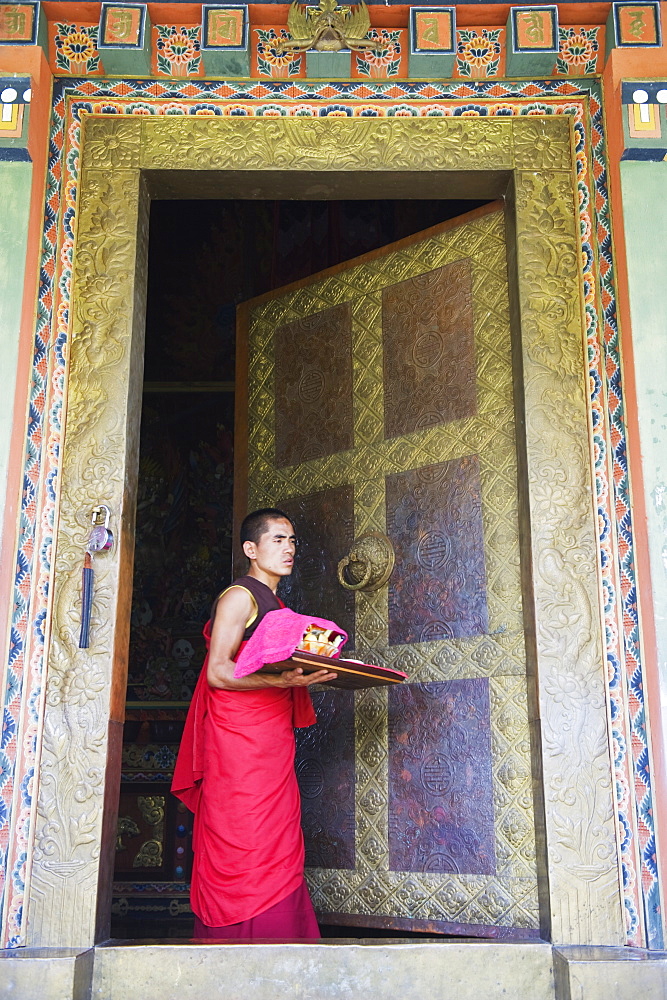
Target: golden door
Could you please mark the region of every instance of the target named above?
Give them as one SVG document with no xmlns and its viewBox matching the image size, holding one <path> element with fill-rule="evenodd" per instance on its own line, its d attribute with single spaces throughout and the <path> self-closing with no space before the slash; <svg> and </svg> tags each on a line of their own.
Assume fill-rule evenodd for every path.
<svg viewBox="0 0 667 1000">
<path fill-rule="evenodd" d="M 239 316 L 237 514 L 265 505 L 281 506 L 293 519 L 299 539 L 297 566 L 281 594 L 291 608 L 334 619 L 351 634 L 345 654 L 406 670 L 409 684 L 355 692 L 323 688 L 313 694 L 320 724 L 299 734 L 297 768 L 301 787 L 309 885 L 321 922 L 497 937 L 537 937 L 539 925 L 536 856 L 520 562 L 517 469 L 504 214 L 497 203 L 242 305 Z M 363 583 L 381 578 L 387 535 L 396 561 L 388 582 L 368 590 Z M 365 545 L 379 556 L 372 570 L 359 554 Z M 344 567 L 350 550 L 359 558 Z"/>
</svg>

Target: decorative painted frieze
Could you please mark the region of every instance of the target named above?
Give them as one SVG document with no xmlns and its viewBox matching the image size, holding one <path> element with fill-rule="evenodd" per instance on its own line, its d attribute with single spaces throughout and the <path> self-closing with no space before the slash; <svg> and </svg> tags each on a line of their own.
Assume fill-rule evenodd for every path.
<svg viewBox="0 0 667 1000">
<path fill-rule="evenodd" d="M 362 51 L 319 52 L 294 50 L 289 25 L 252 23 L 248 4 L 203 3 L 200 23 L 150 25 L 151 3 L 102 2 L 99 22 L 45 21 L 39 3 L 0 3 L 0 45 L 16 43 L 8 40 L 8 31 L 27 33 L 34 28 L 34 12 L 48 29 L 50 66 L 57 75 L 87 76 L 104 74 L 180 78 L 184 77 L 301 79 L 437 79 L 544 78 L 552 76 L 583 77 L 601 72 L 606 27 L 598 24 L 559 26 L 557 5 L 513 6 L 505 26 L 480 25 L 457 27 L 457 5 L 412 7 L 388 23 L 369 28 L 367 35 L 372 48 Z M 615 3 L 621 38 L 630 38 L 630 29 L 638 31 L 640 22 L 647 26 L 639 46 L 654 45 L 659 36 L 653 3 L 640 4 Z"/>
<path fill-rule="evenodd" d="M 500 67 L 504 46 L 505 28 L 489 29 L 480 27 L 474 28 L 460 29 L 457 33 L 458 40 L 457 49 L 456 76 L 479 79 L 484 78 L 502 76 Z"/>
<path fill-rule="evenodd" d="M 102 71 L 100 55 L 97 45 L 98 41 L 99 25 L 93 24 L 76 24 L 56 22 L 49 25 L 50 43 L 50 53 L 56 73 L 78 76 L 100 75 Z"/>
<path fill-rule="evenodd" d="M 250 74 L 249 30 L 248 5 L 220 4 L 205 4 L 202 8 L 201 53 L 206 74 L 216 76 L 246 76 Z"/>
<path fill-rule="evenodd" d="M 305 71 L 305 57 L 304 53 L 281 52 L 277 47 L 281 41 L 289 39 L 289 33 L 286 28 L 270 25 L 253 27 L 252 32 L 252 59 L 251 76 L 266 77 L 281 79 L 303 76 Z"/>
<path fill-rule="evenodd" d="M 74 151 L 78 151 L 78 118 L 94 99 L 117 115 L 197 115 L 210 113 L 212 101 L 219 116 L 273 116 L 426 117 L 518 115 L 539 122 L 548 99 L 556 114 L 573 115 L 580 203 L 582 278 L 586 298 L 591 418 L 594 430 L 596 491 L 609 679 L 610 706 L 615 752 L 614 763 L 620 827 L 628 943 L 638 945 L 643 939 L 642 884 L 649 904 L 661 905 L 652 847 L 651 774 L 641 765 L 643 827 L 639 838 L 629 789 L 633 784 L 633 763 L 647 759 L 646 731 L 640 726 L 643 707 L 643 673 L 638 643 L 631 512 L 628 488 L 610 234 L 603 116 L 598 86 L 593 80 L 583 100 L 576 80 L 514 82 L 498 80 L 491 96 L 485 82 L 470 81 L 409 83 L 401 80 L 312 83 L 296 80 L 287 89 L 279 79 L 236 83 L 161 79 L 153 81 L 149 99 L 144 81 L 55 81 L 52 144 L 54 158 L 48 172 L 40 292 L 31 387 L 31 421 L 27 433 L 24 493 L 7 678 L 3 745 L 20 799 L 12 806 L 12 780 L 0 790 L 0 812 L 13 816 L 13 828 L 19 832 L 6 858 L 8 885 L 4 944 L 23 944 L 25 874 L 33 793 L 35 741 L 17 743 L 16 732 L 37 732 L 36 698 L 40 687 L 51 550 L 50 529 L 55 505 L 64 361 L 62 345 L 68 342 L 69 291 L 78 155 L 65 156 L 64 148 L 72 122 Z M 660 922 L 659 910 L 648 908 L 649 939 L 657 941 Z M 600 254 L 602 308 L 597 310 L 594 264 Z M 77 99 L 69 112 L 64 97 L 65 89 Z M 549 145 L 541 144 L 541 157 L 554 155 Z M 608 418 L 612 431 L 608 441 L 603 429 Z M 614 548 L 617 537 L 621 546 L 622 564 Z M 526 156 L 532 156 L 534 145 L 525 144 Z M 54 401 L 46 396 L 47 386 L 53 387 Z M 37 483 L 46 483 L 40 495 Z"/>
<path fill-rule="evenodd" d="M 622 102 L 624 106 L 623 124 L 624 128 L 624 146 L 623 159 L 663 161 L 667 155 L 667 81 L 625 81 L 622 86 Z"/>
<path fill-rule="evenodd" d="M 40 2 L 26 2 L 0 3 L 0 45 L 34 45 L 39 44 L 46 52 L 47 46 L 47 33 L 46 18 Z"/>
<path fill-rule="evenodd" d="M 373 79 L 404 78 L 408 77 L 407 52 L 407 31 L 403 29 L 371 29 L 368 33 L 368 37 L 379 44 L 378 49 L 354 53 L 353 66 L 353 77 L 365 77 Z"/>
<path fill-rule="evenodd" d="M 103 59 L 105 71 L 112 74 L 151 74 L 151 25 L 146 3 L 110 3 L 102 2 L 98 41 L 98 47 Z"/>
<path fill-rule="evenodd" d="M 25 142 L 17 141 L 25 138 L 24 133 L 25 107 L 30 103 L 32 93 L 31 88 L 31 80 L 27 77 L 11 77 L 0 77 L 0 148 L 10 146 L 14 148 L 25 147 Z"/>
<path fill-rule="evenodd" d="M 0 77 L 0 101 L 3 106 L 16 106 L 29 104 L 31 100 L 31 82 L 29 77 L 5 76 L 7 77 Z"/>
<path fill-rule="evenodd" d="M 600 54 L 600 40 L 603 30 L 600 26 L 586 26 L 559 28 L 559 52 L 556 61 L 555 71 L 557 75 L 583 76 L 595 74 L 598 70 L 598 62 Z"/>
<path fill-rule="evenodd" d="M 615 48 L 650 48 L 662 46 L 660 19 L 660 0 L 648 0 L 642 3 L 634 3 L 627 0 L 616 0 L 612 4 L 607 21 L 606 41 L 607 55 Z"/>
<path fill-rule="evenodd" d="M 201 60 L 201 27 L 189 25 L 180 26 L 174 25 L 157 25 L 154 30 L 154 39 L 156 50 L 156 61 L 155 66 L 158 75 L 177 77 L 200 76 L 202 67 Z"/>
<path fill-rule="evenodd" d="M 350 79 L 351 73 L 352 53 L 348 50 L 343 50 L 336 52 L 329 52 L 307 51 L 305 55 L 306 77 L 312 79 Z"/>
<path fill-rule="evenodd" d="M 534 7 L 511 7 L 507 23 L 507 42 L 506 73 L 513 76 L 548 75 L 552 73 L 556 57 L 559 51 L 558 8 L 554 5 Z"/>
<path fill-rule="evenodd" d="M 414 78 L 423 77 L 448 77 L 452 75 L 456 59 L 457 46 L 456 25 L 456 11 L 454 7 L 410 7 L 409 32 L 409 76 Z"/>
</svg>

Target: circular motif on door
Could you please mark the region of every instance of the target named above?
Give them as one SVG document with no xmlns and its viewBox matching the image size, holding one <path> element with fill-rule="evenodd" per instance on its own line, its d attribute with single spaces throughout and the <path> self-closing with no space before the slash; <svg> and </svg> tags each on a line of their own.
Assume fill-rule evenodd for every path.
<svg viewBox="0 0 667 1000">
<path fill-rule="evenodd" d="M 415 423 L 415 429 L 420 430 L 427 429 L 437 424 L 443 423 L 443 414 L 434 410 L 420 413 Z M 419 477 L 424 478 L 428 481 L 428 477 Z"/>
<path fill-rule="evenodd" d="M 301 378 L 298 385 L 298 393 L 300 398 L 307 403 L 312 403 L 317 401 L 323 394 L 325 385 L 325 379 L 323 373 L 318 370 L 311 370 L 304 373 Z"/>
<path fill-rule="evenodd" d="M 443 753 L 433 753 L 426 758 L 422 765 L 421 772 L 422 784 L 425 790 L 434 795 L 443 795 L 451 789 L 454 782 L 453 768 L 449 759 Z"/>
<path fill-rule="evenodd" d="M 434 620 L 426 624 L 422 629 L 420 635 L 420 642 L 427 642 L 454 638 L 454 633 L 450 624 L 441 620 Z"/>
<path fill-rule="evenodd" d="M 412 356 L 414 363 L 417 367 L 424 368 L 432 367 L 438 363 L 442 355 L 444 348 L 442 338 L 438 332 L 433 330 L 429 330 L 418 338 L 412 349 Z"/>
<path fill-rule="evenodd" d="M 459 873 L 459 866 L 451 854 L 433 853 L 427 859 L 424 865 L 424 871 L 436 873 Z"/>
<path fill-rule="evenodd" d="M 431 484 L 438 482 L 445 478 L 447 469 L 446 463 L 440 463 L 422 467 L 417 470 L 417 479 L 421 482 Z M 439 416 L 438 420 L 442 420 Z"/>
<path fill-rule="evenodd" d="M 299 762 L 296 769 L 297 776 L 302 796 L 307 799 L 314 799 L 321 795 L 324 785 L 324 775 L 322 767 L 318 760 L 311 759 L 307 759 Z"/>
<path fill-rule="evenodd" d="M 416 554 L 418 563 L 426 570 L 433 570 L 441 568 L 449 558 L 451 547 L 448 537 L 439 532 L 432 531 L 425 534 L 419 541 Z"/>
<path fill-rule="evenodd" d="M 293 461 L 298 462 L 303 462 L 319 458 L 328 453 L 326 449 L 326 442 L 321 441 L 313 436 L 312 440 L 306 441 Z"/>
</svg>

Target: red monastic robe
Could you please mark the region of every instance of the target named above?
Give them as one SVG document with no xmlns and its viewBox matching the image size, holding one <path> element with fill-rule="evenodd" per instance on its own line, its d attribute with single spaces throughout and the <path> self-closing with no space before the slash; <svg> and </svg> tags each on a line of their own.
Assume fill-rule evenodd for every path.
<svg viewBox="0 0 667 1000">
<path fill-rule="evenodd" d="M 317 721 L 307 688 L 230 691 L 208 686 L 206 657 L 189 711 L 174 773 L 172 791 L 194 814 L 194 859 L 191 887 L 191 907 L 207 927 L 222 927 L 251 919 L 279 903 L 303 885 L 304 852 L 299 791 L 294 768 L 294 726 L 309 726 Z M 242 577 L 235 584 L 251 591 L 258 605 L 258 615 L 246 631 L 244 643 L 267 611 L 284 606 L 268 587 L 251 577 Z M 209 648 L 212 624 L 208 622 L 203 632 Z"/>
</svg>

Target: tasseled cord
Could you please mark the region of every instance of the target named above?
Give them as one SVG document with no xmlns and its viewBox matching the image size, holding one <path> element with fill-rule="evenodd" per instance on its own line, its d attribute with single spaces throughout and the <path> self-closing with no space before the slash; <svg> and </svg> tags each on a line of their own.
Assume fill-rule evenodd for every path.
<svg viewBox="0 0 667 1000">
<path fill-rule="evenodd" d="M 82 604 L 81 627 L 79 642 L 79 648 L 89 648 L 90 623 L 92 607 L 93 591 L 93 571 L 91 554 L 86 551 L 84 562 L 84 566 L 82 574 Z"/>
</svg>

